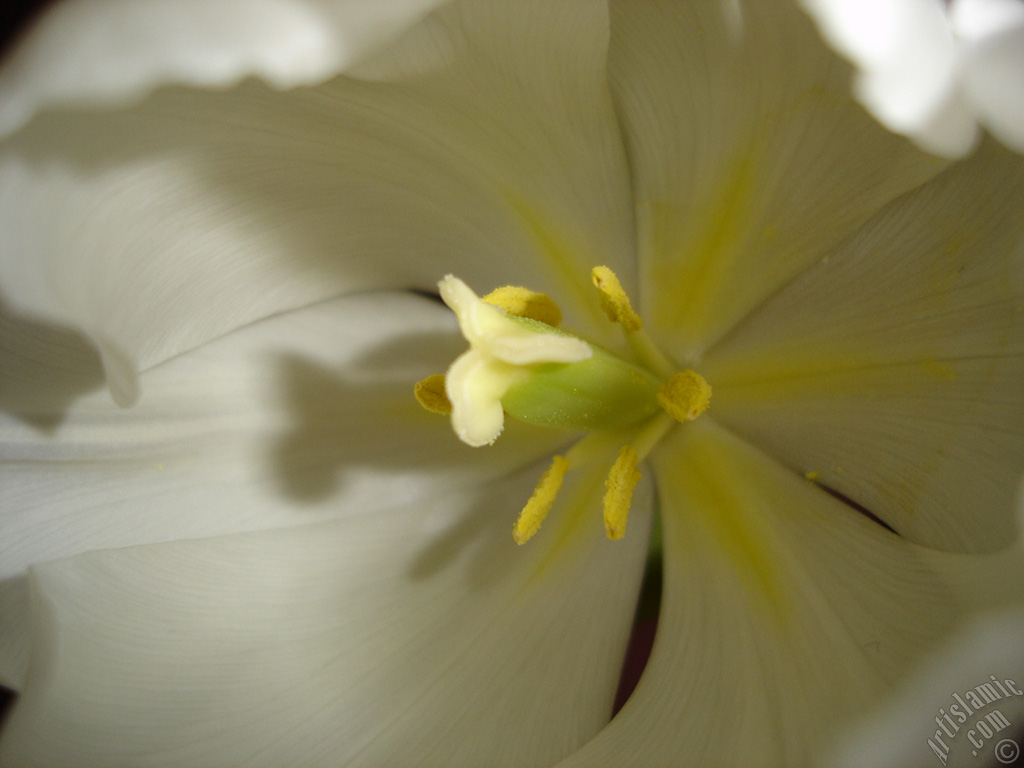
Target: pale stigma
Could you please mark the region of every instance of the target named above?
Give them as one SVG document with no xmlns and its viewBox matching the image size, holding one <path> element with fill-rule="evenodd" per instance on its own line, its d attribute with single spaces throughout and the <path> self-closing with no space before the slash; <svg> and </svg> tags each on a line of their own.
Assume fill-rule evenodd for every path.
<svg viewBox="0 0 1024 768">
<path fill-rule="evenodd" d="M 451 420 L 456 436 L 471 446 L 492 444 L 504 429 L 504 413 L 502 399 L 510 389 L 529 376 L 529 367 L 544 364 L 579 362 L 592 356 L 591 347 L 582 340 L 536 321 L 508 316 L 501 310 L 483 301 L 461 280 L 449 275 L 439 283 L 441 298 L 455 313 L 462 333 L 471 347 L 451 365 L 446 377 L 446 395 L 452 406 Z"/>
</svg>

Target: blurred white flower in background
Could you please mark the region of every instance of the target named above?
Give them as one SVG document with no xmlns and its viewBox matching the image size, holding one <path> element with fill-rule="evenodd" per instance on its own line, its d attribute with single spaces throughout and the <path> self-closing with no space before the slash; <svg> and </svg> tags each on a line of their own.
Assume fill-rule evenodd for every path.
<svg viewBox="0 0 1024 768">
<path fill-rule="evenodd" d="M 1024 582 L 1016 512 L 1024 452 L 1024 160 L 988 138 L 961 161 L 931 155 L 880 126 L 851 96 L 849 67 L 819 41 L 812 21 L 789 2 L 330 2 L 326 0 L 77 2 L 54 5 L 0 70 L 0 299 L 3 311 L 0 407 L 0 679 L 20 693 L 0 740 L 0 764 L 25 765 L 679 766 L 824 764 L 849 726 L 897 701 L 923 661 L 988 611 L 1020 609 Z M 411 398 L 412 382 L 443 369 L 465 347 L 450 313 L 424 293 L 451 272 L 481 292 L 510 283 L 545 291 L 562 305 L 565 328 L 628 356 L 588 285 L 591 266 L 611 266 L 633 296 L 651 339 L 676 366 L 698 369 L 715 391 L 708 412 L 668 433 L 645 463 L 625 538 L 606 541 L 599 511 L 604 478 L 618 445 L 571 474 L 542 530 L 520 548 L 510 527 L 550 457 L 579 436 L 509 421 L 494 447 L 470 449 Z M 648 671 L 625 708 L 608 723 L 656 516 L 663 532 L 664 596 Z M 898 130 L 951 157 L 965 154 L 974 132 L 932 125 L 939 94 Z M 808 2 L 830 39 L 859 65 L 841 16 Z M 976 99 L 967 113 L 1012 147 L 1015 140 Z M 1000 81 L 1008 108 L 1022 109 L 1015 81 Z M 924 742 L 909 764 L 936 759 Z M 907 719 L 932 720 L 931 704 Z"/>
<path fill-rule="evenodd" d="M 924 148 L 951 157 L 962 157 L 974 149 L 980 136 L 979 126 L 984 126 L 1009 147 L 1024 153 L 1024 2 L 1014 0 L 800 0 L 804 7 L 815 17 L 825 38 L 859 69 L 856 85 L 857 96 L 884 125 L 919 142 Z"/>
</svg>

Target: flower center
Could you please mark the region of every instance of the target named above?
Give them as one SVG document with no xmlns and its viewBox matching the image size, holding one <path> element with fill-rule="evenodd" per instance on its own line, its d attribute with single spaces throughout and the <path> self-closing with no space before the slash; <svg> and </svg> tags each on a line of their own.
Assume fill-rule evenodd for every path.
<svg viewBox="0 0 1024 768">
<path fill-rule="evenodd" d="M 620 326 L 635 360 L 627 360 L 558 328 L 562 313 L 551 297 L 520 287 L 500 287 L 481 299 L 462 281 L 450 275 L 439 282 L 441 298 L 455 314 L 470 348 L 453 362 L 445 375 L 433 375 L 416 384 L 413 394 L 428 411 L 450 415 L 455 435 L 471 446 L 491 445 L 503 431 L 505 414 L 529 423 L 588 433 L 563 456 L 555 456 L 516 521 L 512 536 L 521 545 L 535 534 L 554 503 L 565 475 L 574 467 L 588 462 L 594 434 L 623 433 L 627 435 L 607 478 L 603 504 L 606 535 L 612 540 L 624 536 L 633 491 L 641 476 L 638 466 L 674 424 L 694 420 L 708 407 L 712 388 L 693 370 L 678 372 L 642 330 L 642 322 L 615 274 L 606 267 L 595 267 L 591 276 L 605 314 Z"/>
</svg>

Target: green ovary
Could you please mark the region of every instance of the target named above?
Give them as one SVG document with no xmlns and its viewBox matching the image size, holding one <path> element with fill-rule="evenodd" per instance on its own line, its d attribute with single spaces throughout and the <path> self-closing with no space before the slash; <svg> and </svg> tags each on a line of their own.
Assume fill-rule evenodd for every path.
<svg viewBox="0 0 1024 768">
<path fill-rule="evenodd" d="M 653 373 L 620 359 L 592 345 L 593 356 L 575 363 L 553 363 L 531 366 L 527 377 L 510 388 L 501 399 L 504 410 L 512 417 L 529 423 L 566 429 L 587 431 L 628 427 L 645 422 L 658 412 L 657 394 L 662 381 Z"/>
</svg>

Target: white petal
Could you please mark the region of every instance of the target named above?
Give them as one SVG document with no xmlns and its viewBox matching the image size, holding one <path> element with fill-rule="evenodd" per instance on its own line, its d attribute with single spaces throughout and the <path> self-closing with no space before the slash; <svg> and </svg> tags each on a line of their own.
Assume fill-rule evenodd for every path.
<svg viewBox="0 0 1024 768">
<path fill-rule="evenodd" d="M 536 465 L 508 482 L 385 513 L 358 514 L 338 523 L 97 553 L 39 566 L 33 571 L 37 635 L 30 681 L 7 724 L 3 754 L 11 764 L 81 767 L 227 765 L 275 766 L 547 766 L 588 739 L 608 718 L 646 552 L 649 515 L 637 513 L 624 542 L 605 541 L 599 513 L 600 470 L 567 481 L 567 508 L 557 509 L 527 548 L 513 544 L 510 525 L 541 468 Z M 649 487 L 641 490 L 638 512 L 650 504 Z"/>
<path fill-rule="evenodd" d="M 294 525 L 393 506 L 502 475 L 550 449 L 561 436 L 517 425 L 495 449 L 476 452 L 456 440 L 444 418 L 424 412 L 412 397 L 412 383 L 443 368 L 461 343 L 449 313 L 436 303 L 408 295 L 362 295 L 319 305 L 258 323 L 148 371 L 142 376 L 148 392 L 136 408 L 118 409 L 101 390 L 81 398 L 70 376 L 63 391 L 32 390 L 47 371 L 45 354 L 57 357 L 67 345 L 45 348 L 59 338 L 8 326 L 10 340 L 23 342 L 5 356 L 3 371 L 12 376 L 20 397 L 3 401 L 0 477 L 0 578 L 15 578 L 29 564 L 94 549 Z M 19 677 L 17 662 L 0 663 L 0 679 L 17 685 Z M 0 635 L 23 634 L 24 626 L 0 621 Z M 91 377 L 81 380 L 99 386 L 95 358 Z"/>
<path fill-rule="evenodd" d="M 371 0 L 150 0 L 142 4 L 131 0 L 76 0 L 52 5 L 7 60 L 0 78 L 0 136 L 15 131 L 42 109 L 72 105 L 123 104 L 139 99 L 158 87 L 178 83 L 207 87 L 227 87 L 247 76 L 259 76 L 280 89 L 324 81 L 398 34 L 445 0 L 404 0 L 376 3 Z"/>
<path fill-rule="evenodd" d="M 378 74 L 390 68 L 391 82 L 339 77 L 317 87 L 278 92 L 252 80 L 219 94 L 171 87 L 121 111 L 61 110 L 44 113 L 0 147 L 0 228 L 6 233 L 0 254 L 5 302 L 81 329 L 100 347 L 119 400 L 130 403 L 136 393 L 133 373 L 262 317 L 346 292 L 373 287 L 432 288 L 445 272 L 456 272 L 475 285 L 527 284 L 541 291 L 568 284 L 600 314 L 585 274 L 596 261 L 622 269 L 632 262 L 633 235 L 626 166 L 605 80 L 607 18 L 604 6 L 548 1 L 510 4 L 465 4 L 440 10 L 364 64 Z M 558 290 L 569 323 L 579 321 L 581 300 Z M 426 58 L 433 64 L 426 72 L 414 67 Z"/>
<path fill-rule="evenodd" d="M 964 53 L 964 79 L 966 95 L 971 101 L 981 121 L 1004 144 L 1020 153 L 1024 153 L 1024 4 L 1014 2 L 1017 13 L 1012 19 L 1013 23 L 969 46 Z"/>
<path fill-rule="evenodd" d="M 801 4 L 813 16 L 826 41 L 858 68 L 856 86 L 857 96 L 881 123 L 892 130 L 912 137 L 927 150 L 957 158 L 968 153 L 976 142 L 977 130 L 972 109 L 959 95 L 960 62 L 958 46 L 948 20 L 945 5 L 937 0 L 860 0 L 856 3 L 845 0 L 801 0 Z"/>
<path fill-rule="evenodd" d="M 3 618 L 3 622 L 0 626 L 0 684 L 12 691 L 19 689 L 23 683 L 28 661 L 30 638 L 30 612 L 28 587 L 25 576 L 0 579 L 0 614 Z"/>
<path fill-rule="evenodd" d="M 1019 725 L 1024 719 L 1024 697 L 1015 694 L 1024 685 L 1024 610 L 1018 609 L 984 615 L 959 633 L 923 663 L 887 705 L 853 730 L 837 747 L 828 764 L 837 768 L 859 768 L 866 765 L 885 765 L 912 768 L 925 764 L 928 753 L 921 746 L 935 747 L 935 756 L 948 768 L 959 766 L 996 765 L 989 756 L 995 755 L 999 765 L 1013 764 L 1013 753 L 1020 754 Z M 983 685 L 990 686 L 1000 696 L 991 708 L 987 706 L 968 714 L 961 703 L 966 692 Z M 998 712 L 1016 727 L 987 740 L 976 728 L 981 721 L 987 726 L 1000 721 L 986 719 Z M 1010 574 L 1003 574 L 977 586 L 984 591 L 1004 581 Z M 973 747 L 979 742 L 985 745 L 981 751 Z M 999 746 L 1008 737 L 1012 743 Z M 962 722 L 958 715 L 967 716 Z"/>
<path fill-rule="evenodd" d="M 1017 487 L 1024 467 L 1024 364 L 1024 159 L 993 146 L 983 150 L 893 205 L 752 316 L 707 357 L 701 370 L 714 388 L 714 416 L 800 472 L 815 472 L 817 480 L 863 505 L 909 539 L 944 549 L 982 551 L 1001 547 L 1014 536 Z"/>
<path fill-rule="evenodd" d="M 1012 753 L 1021 749 L 1020 731 L 1003 733 L 989 740 L 982 737 L 983 750 L 974 749 L 978 739 L 977 723 L 984 719 L 987 725 L 999 721 L 987 719 L 997 711 L 1016 725 L 1024 721 L 1024 696 L 1016 696 L 1014 690 L 1024 689 L 1024 608 L 1014 603 L 1015 591 L 1003 585 L 1024 582 L 1019 542 L 993 558 L 964 558 L 959 591 L 961 600 L 975 603 L 979 614 L 923 660 L 882 705 L 875 708 L 869 716 L 852 724 L 841 737 L 826 764 L 839 768 L 881 764 L 911 768 L 922 765 L 922 743 L 937 751 L 935 756 L 949 768 L 1013 763 Z M 993 706 L 970 711 L 962 706 L 968 691 L 992 683 L 992 676 L 1003 686 L 994 690 L 999 697 Z M 1024 516 L 1024 494 L 1019 512 Z M 948 752 L 945 761 L 938 754 Z M 1012 744 L 1003 743 L 1008 735 Z M 996 755 L 996 763 L 987 758 Z M 922 717 L 927 712 L 932 719 Z"/>
<path fill-rule="evenodd" d="M 935 112 L 931 115 L 930 119 L 923 119 L 919 124 L 897 132 L 904 133 L 923 149 L 948 158 L 960 158 L 966 156 L 977 146 L 980 135 L 976 112 L 961 84 Z M 888 126 L 896 131 L 895 126 Z"/>
<path fill-rule="evenodd" d="M 624 1 L 614 4 L 609 67 L 630 154 L 639 219 L 642 313 L 652 336 L 681 365 L 687 365 L 745 314 L 812 263 L 888 201 L 939 172 L 944 165 L 879 127 L 850 97 L 846 68 L 821 42 L 807 17 L 788 2 L 753 2 L 741 4 L 741 24 L 724 9 L 738 5 L 710 0 L 681 3 Z"/>
<path fill-rule="evenodd" d="M 909 673 L 921 656 L 956 628 L 961 618 L 987 599 L 957 592 L 965 565 L 985 558 L 930 552 L 898 538 L 706 420 L 688 425 L 653 455 L 664 523 L 666 567 L 662 611 L 652 657 L 635 693 L 610 726 L 563 766 L 609 765 L 678 768 L 709 765 L 778 766 L 820 765 L 830 754 L 831 741 L 845 724 L 883 702 L 892 684 Z M 1020 580 L 1004 585 L 1020 606 L 1024 600 Z M 931 750 L 921 741 L 919 765 L 930 764 Z M 1024 561 L 1018 551 L 1014 575 L 1022 573 Z"/>
<path fill-rule="evenodd" d="M 953 0 L 949 5 L 949 22 L 952 29 L 959 39 L 970 42 L 979 42 L 990 36 L 1012 30 L 1024 23 L 1024 6 L 1017 0 Z"/>
</svg>

